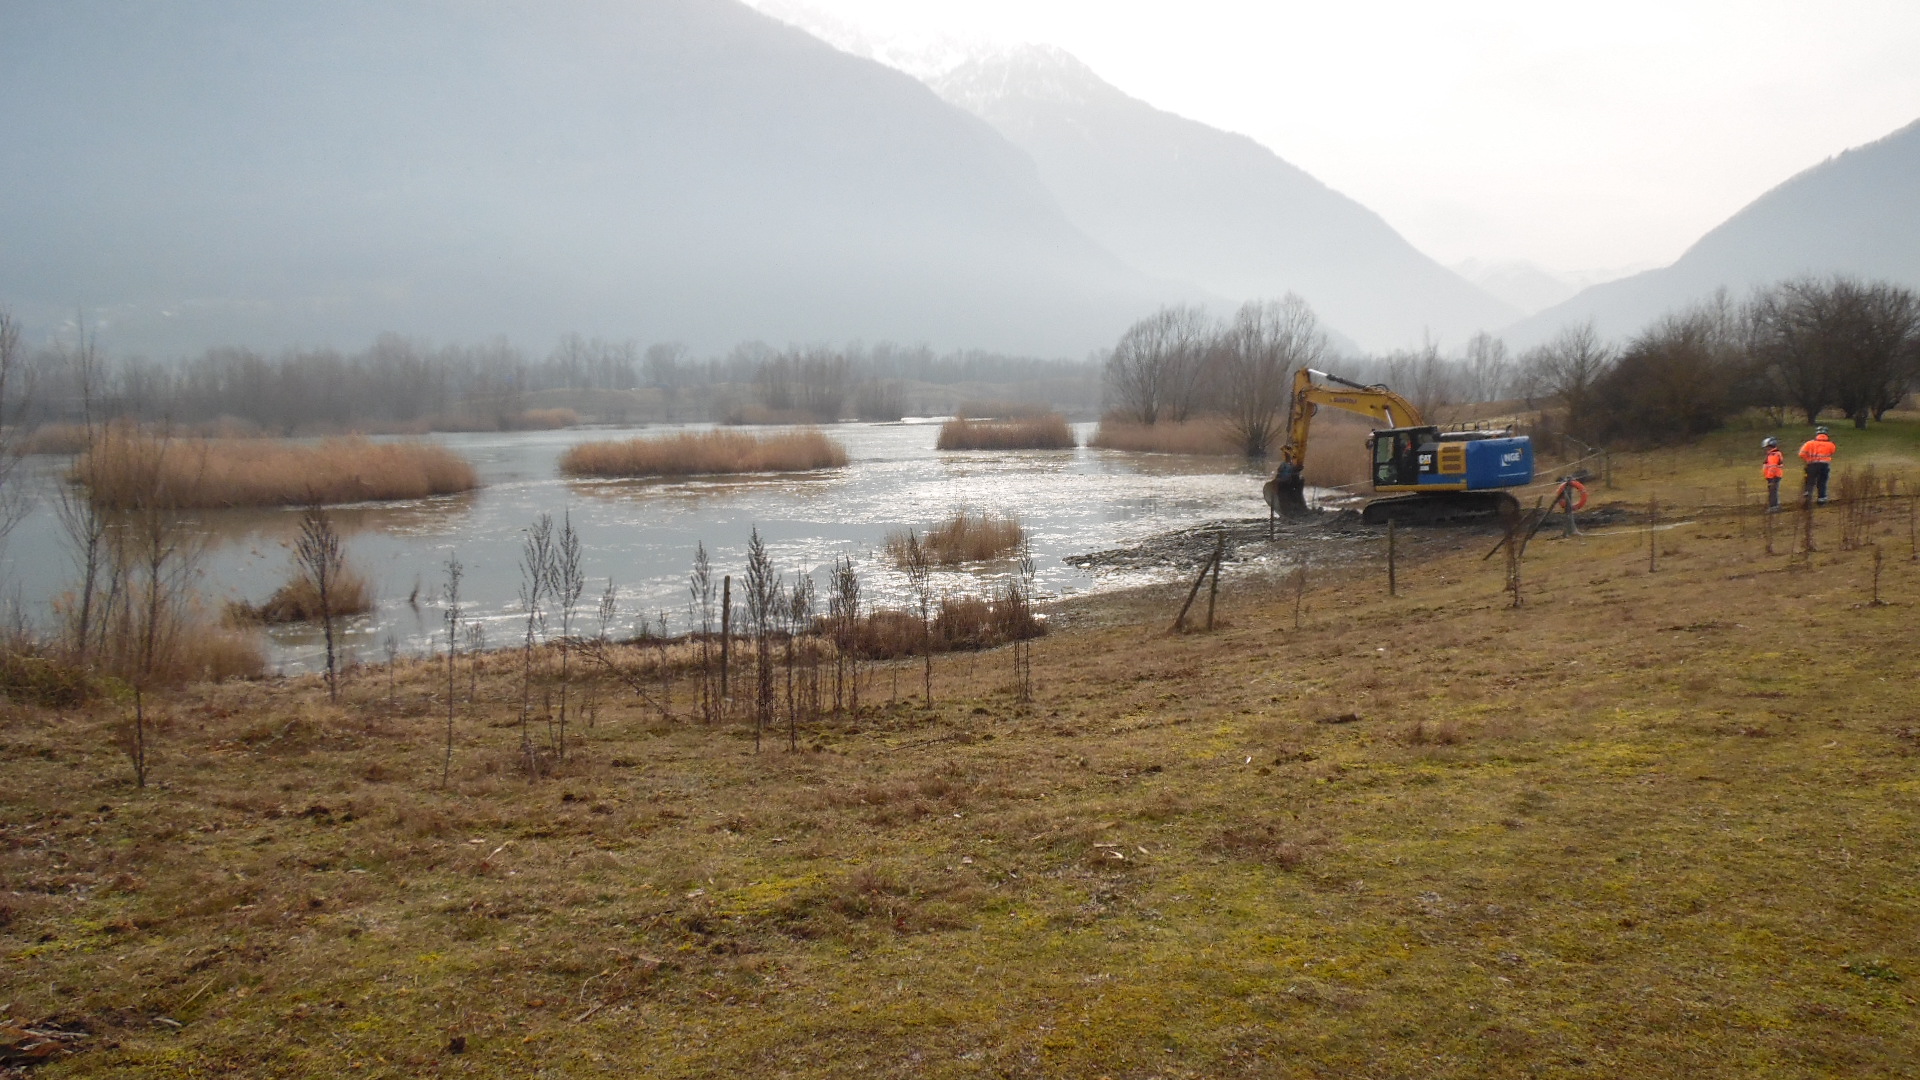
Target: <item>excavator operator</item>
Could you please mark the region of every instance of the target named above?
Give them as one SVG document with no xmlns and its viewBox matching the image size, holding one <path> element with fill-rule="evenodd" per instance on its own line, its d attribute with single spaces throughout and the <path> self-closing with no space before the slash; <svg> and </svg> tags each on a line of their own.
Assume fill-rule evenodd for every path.
<svg viewBox="0 0 1920 1080">
<path fill-rule="evenodd" d="M 1805 465 L 1805 477 L 1802 498 L 1803 505 L 1812 499 L 1817 491 L 1818 504 L 1825 505 L 1828 500 L 1828 484 L 1832 459 L 1837 450 L 1836 444 L 1831 440 L 1827 427 L 1821 426 L 1816 428 L 1813 438 L 1802 445 L 1798 452 Z"/>
<path fill-rule="evenodd" d="M 1402 484 L 1417 484 L 1419 480 L 1419 444 L 1417 435 L 1410 433 L 1395 437 L 1400 444 L 1396 457 L 1398 464 L 1398 482 Z"/>
</svg>

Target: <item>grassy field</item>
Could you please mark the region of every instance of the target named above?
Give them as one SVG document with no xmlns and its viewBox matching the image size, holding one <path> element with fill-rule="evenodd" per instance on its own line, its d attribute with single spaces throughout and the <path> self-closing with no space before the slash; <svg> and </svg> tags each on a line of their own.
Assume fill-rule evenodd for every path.
<svg viewBox="0 0 1920 1080">
<path fill-rule="evenodd" d="M 1919 694 L 1912 634 L 1920 590 L 1905 498 L 1879 503 L 1880 605 L 1872 604 L 1873 546 L 1841 548 L 1838 506 L 1816 514 L 1815 551 L 1796 554 L 1787 513 L 1768 556 L 1759 516 L 1727 512 L 1759 441 L 1742 430 L 1681 452 L 1615 459 L 1614 525 L 1527 548 L 1517 608 L 1485 533 L 1402 531 L 1399 597 L 1387 596 L 1378 534 L 1323 536 L 1299 598 L 1287 573 L 1230 564 L 1214 634 L 1165 634 L 1184 589 L 1151 589 L 1068 607 L 1034 648 L 1035 701 L 1015 701 L 1008 651 L 938 657 L 932 710 L 917 705 L 917 661 L 876 667 L 864 716 L 822 722 L 755 755 L 748 729 L 667 718 L 611 685 L 559 776 L 529 783 L 516 772 L 517 656 L 489 656 L 472 703 L 461 667 L 451 786 L 440 789 L 446 670 L 403 663 L 391 703 L 385 671 L 361 671 L 334 707 L 312 678 L 206 687 L 170 702 L 149 789 L 137 792 L 114 741 L 117 708 L 59 716 L 16 706 L 0 722 L 0 1002 L 7 1018 L 90 1028 L 84 1050 L 36 1076 L 628 1075 L 1145 1077 L 1218 1076 L 1530 1077 L 1911 1075 L 1920 1070 Z M 1920 474 L 1911 426 L 1859 436 L 1837 428 L 1843 460 Z M 1632 515 L 1654 493 L 1666 527 L 1650 534 Z"/>
</svg>

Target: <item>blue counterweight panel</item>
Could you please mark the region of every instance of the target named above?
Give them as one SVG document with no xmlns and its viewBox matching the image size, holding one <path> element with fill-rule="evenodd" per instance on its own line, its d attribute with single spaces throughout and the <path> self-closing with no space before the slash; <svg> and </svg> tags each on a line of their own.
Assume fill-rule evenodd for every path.
<svg viewBox="0 0 1920 1080">
<path fill-rule="evenodd" d="M 1467 443 L 1467 466 L 1466 481 L 1468 490 L 1487 490 L 1514 487 L 1531 483 L 1534 477 L 1534 466 L 1531 442 L 1527 436 L 1477 440 Z"/>
</svg>

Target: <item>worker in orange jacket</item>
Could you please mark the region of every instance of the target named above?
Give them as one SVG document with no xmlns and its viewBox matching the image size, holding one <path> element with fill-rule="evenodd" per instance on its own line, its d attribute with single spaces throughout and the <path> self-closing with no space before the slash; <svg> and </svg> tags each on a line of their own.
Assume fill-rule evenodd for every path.
<svg viewBox="0 0 1920 1080">
<path fill-rule="evenodd" d="M 1775 437 L 1769 436 L 1763 440 L 1763 450 L 1765 457 L 1763 468 L 1763 477 L 1767 483 L 1768 499 L 1767 509 L 1769 513 L 1778 512 L 1780 508 L 1779 490 L 1784 474 L 1784 456 Z"/>
<path fill-rule="evenodd" d="M 1802 498 L 1803 504 L 1809 501 L 1817 491 L 1818 503 L 1824 506 L 1828 500 L 1828 485 L 1831 461 L 1838 448 L 1831 439 L 1827 427 L 1816 427 L 1814 437 L 1800 447 L 1799 456 L 1805 463 L 1805 479 Z"/>
</svg>

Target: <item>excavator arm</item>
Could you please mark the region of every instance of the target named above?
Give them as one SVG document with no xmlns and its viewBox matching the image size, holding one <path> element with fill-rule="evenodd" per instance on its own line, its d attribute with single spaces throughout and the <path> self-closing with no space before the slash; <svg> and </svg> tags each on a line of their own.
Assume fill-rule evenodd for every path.
<svg viewBox="0 0 1920 1080">
<path fill-rule="evenodd" d="M 1280 452 L 1280 463 L 1275 475 L 1264 487 L 1265 499 L 1274 511 L 1284 515 L 1305 514 L 1303 467 L 1313 415 L 1323 406 L 1366 416 L 1383 428 L 1420 426 L 1424 422 L 1420 411 L 1405 398 L 1381 385 L 1367 386 L 1318 370 L 1302 368 L 1295 375 L 1287 423 L 1287 440 Z M 1315 377 L 1325 380 L 1325 384 L 1315 383 Z"/>
</svg>

